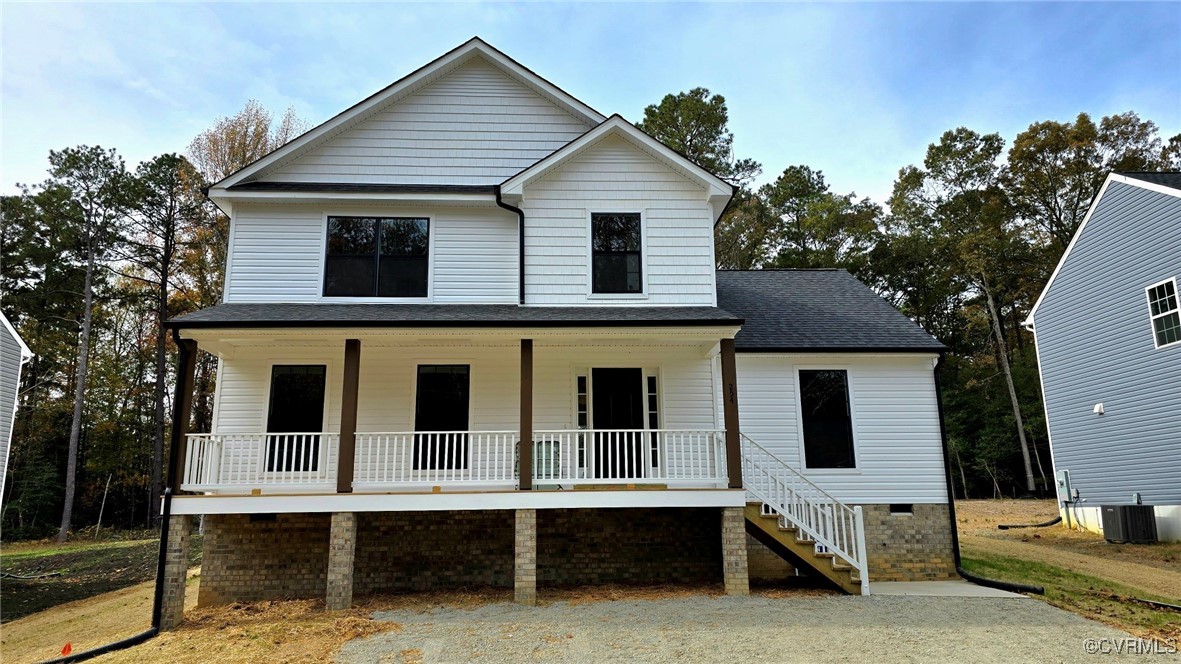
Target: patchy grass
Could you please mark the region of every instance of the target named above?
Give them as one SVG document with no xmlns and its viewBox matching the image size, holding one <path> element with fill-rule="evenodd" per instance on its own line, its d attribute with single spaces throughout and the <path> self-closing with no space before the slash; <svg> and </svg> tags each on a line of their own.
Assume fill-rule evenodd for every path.
<svg viewBox="0 0 1181 664">
<path fill-rule="evenodd" d="M 962 560 L 966 570 L 986 577 L 1043 586 L 1046 592 L 1042 599 L 1055 606 L 1108 624 L 1138 636 L 1181 640 L 1181 612 L 1156 608 L 1134 601 L 1134 597 L 1170 603 L 1175 600 L 1157 595 L 1150 595 L 1110 580 L 1075 572 L 1052 565 L 1005 556 L 977 553 Z"/>
<path fill-rule="evenodd" d="M 155 578 L 159 542 L 155 539 L 134 540 L 112 540 L 96 542 L 72 542 L 60 545 L 50 541 L 5 545 L 0 551 L 0 571 L 6 575 L 3 581 L 3 601 L 0 610 L 0 622 L 6 623 L 53 607 L 136 585 Z M 190 564 L 199 564 L 201 552 L 201 537 L 193 537 L 190 552 Z"/>
</svg>

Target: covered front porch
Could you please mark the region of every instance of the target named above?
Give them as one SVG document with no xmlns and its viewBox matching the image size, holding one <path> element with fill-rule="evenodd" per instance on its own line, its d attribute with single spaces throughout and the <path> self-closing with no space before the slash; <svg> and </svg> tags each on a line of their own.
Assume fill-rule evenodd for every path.
<svg viewBox="0 0 1181 664">
<path fill-rule="evenodd" d="M 461 494 L 439 502 L 479 509 L 483 500 L 470 494 L 598 492 L 598 497 L 569 497 L 554 504 L 601 504 L 609 493 L 629 492 L 637 505 L 662 505 L 655 492 L 707 491 L 714 506 L 741 504 L 734 496 L 741 485 L 733 346 L 737 325 L 515 329 L 493 328 L 226 328 L 181 330 L 178 336 L 184 354 L 206 349 L 220 358 L 212 432 L 181 433 L 174 459 L 174 489 L 200 501 L 201 507 L 173 504 L 188 514 L 222 512 L 230 502 L 206 498 L 283 498 L 262 502 L 308 506 L 304 498 L 366 494 L 365 508 L 408 509 L 396 496 L 420 495 L 412 504 L 430 504 L 430 496 Z M 177 408 L 186 408 L 192 385 L 183 360 Z M 683 496 L 668 504 L 699 505 L 703 496 Z M 223 511 L 246 512 L 243 499 Z"/>
</svg>

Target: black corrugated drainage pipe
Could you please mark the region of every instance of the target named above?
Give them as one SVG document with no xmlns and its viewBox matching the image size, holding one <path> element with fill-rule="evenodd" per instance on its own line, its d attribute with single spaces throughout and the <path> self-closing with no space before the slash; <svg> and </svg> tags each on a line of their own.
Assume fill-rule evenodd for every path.
<svg viewBox="0 0 1181 664">
<path fill-rule="evenodd" d="M 156 579 L 150 628 L 138 634 L 82 652 L 47 661 L 42 664 L 59 664 L 84 661 L 108 653 L 128 648 L 145 642 L 158 635 L 162 612 L 162 607 L 164 576 L 173 490 L 172 487 L 176 485 L 175 471 L 176 465 L 177 445 L 173 445 L 170 450 L 163 500 L 159 549 L 158 554 Z M 180 343 L 179 329 L 173 328 L 172 335 L 178 347 L 178 368 L 185 364 L 185 346 Z M 179 395 L 174 395 L 173 412 L 174 424 L 179 417 Z"/>
<path fill-rule="evenodd" d="M 502 200 L 501 188 L 498 183 L 495 187 L 495 194 L 496 204 L 500 207 L 514 213 L 518 216 L 519 244 L 519 264 L 518 268 L 519 278 L 519 304 L 525 305 L 525 214 L 520 208 L 510 205 Z"/>
<path fill-rule="evenodd" d="M 1003 581 L 981 577 L 964 570 L 961 564 L 961 557 L 958 533 L 958 526 L 954 503 L 954 485 L 944 415 L 941 384 L 941 370 L 946 354 L 941 352 L 934 368 L 934 376 L 941 441 L 943 451 L 954 562 L 957 573 L 966 580 L 982 586 L 1013 592 L 1044 594 L 1044 587 Z"/>
<path fill-rule="evenodd" d="M 168 543 L 168 523 L 170 516 L 172 493 L 171 487 L 166 487 L 164 493 L 156 581 L 153 599 L 152 619 L 150 628 L 138 634 L 82 652 L 47 661 L 42 664 L 60 664 L 85 661 L 108 653 L 128 648 L 145 642 L 158 635 L 162 609 L 162 605 L 165 559 Z"/>
</svg>

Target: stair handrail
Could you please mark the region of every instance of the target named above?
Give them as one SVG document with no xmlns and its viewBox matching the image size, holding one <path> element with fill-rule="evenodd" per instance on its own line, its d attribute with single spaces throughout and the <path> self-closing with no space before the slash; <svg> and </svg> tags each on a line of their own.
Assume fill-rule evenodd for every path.
<svg viewBox="0 0 1181 664">
<path fill-rule="evenodd" d="M 744 434 L 739 434 L 743 444 L 741 451 L 745 489 L 774 511 L 776 515 L 804 533 L 857 570 L 861 581 L 863 594 L 868 594 L 869 581 L 863 515 L 860 506 L 850 507 L 821 488 L 781 458 Z M 777 499 L 771 492 L 757 488 L 756 470 L 766 475 L 768 481 L 780 484 L 784 495 Z M 813 519 L 809 520 L 794 512 L 783 499 L 791 497 L 796 504 L 802 503 Z M 754 458 L 756 452 L 776 463 L 774 469 L 759 467 L 760 460 Z M 816 496 L 810 498 L 783 478 L 784 474 Z M 832 532 L 822 532 L 818 522 L 815 526 L 811 521 L 824 521 Z M 822 517 L 825 509 L 834 511 L 832 515 Z"/>
</svg>

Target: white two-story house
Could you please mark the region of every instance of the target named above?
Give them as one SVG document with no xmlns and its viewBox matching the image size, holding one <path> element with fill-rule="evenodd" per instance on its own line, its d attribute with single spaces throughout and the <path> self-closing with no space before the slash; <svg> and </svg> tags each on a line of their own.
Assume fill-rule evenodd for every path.
<svg viewBox="0 0 1181 664">
<path fill-rule="evenodd" d="M 472 39 L 208 189 L 207 195 L 232 219 L 223 303 L 170 321 L 181 352 L 171 470 L 164 626 L 177 624 L 183 604 L 183 559 L 193 515 L 206 515 L 200 603 L 325 595 L 330 608 L 347 607 L 354 593 L 472 585 L 514 587 L 519 602 L 533 602 L 539 586 L 609 582 L 720 582 L 737 594 L 778 555 L 795 569 L 851 592 L 868 592 L 871 580 L 937 578 L 954 575 L 952 534 L 935 370 L 944 347 L 844 271 L 716 272 L 712 233 L 735 188 L 617 116 L 606 117 L 479 39 Z M 216 354 L 219 368 L 212 432 L 186 433 L 196 351 Z"/>
</svg>

